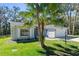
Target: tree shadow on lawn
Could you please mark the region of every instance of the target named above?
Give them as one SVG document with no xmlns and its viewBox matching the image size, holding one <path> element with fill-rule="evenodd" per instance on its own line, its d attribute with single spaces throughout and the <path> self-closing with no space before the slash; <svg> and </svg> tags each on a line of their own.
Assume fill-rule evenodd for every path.
<svg viewBox="0 0 79 59">
<path fill-rule="evenodd" d="M 44 49 L 43 47 L 44 51 L 38 51 L 39 53 L 46 54 L 46 56 L 54 55 L 58 55 L 52 50 L 56 50 L 56 48 L 51 47 L 47 47 L 47 45 Z"/>
<path fill-rule="evenodd" d="M 50 55 L 55 56 L 79 56 L 79 50 L 77 46 L 66 44 L 69 46 L 65 47 L 67 46 L 63 47 L 65 46 L 58 44 L 54 44 L 55 47 L 47 47 L 47 45 L 44 49 L 43 47 L 44 51 L 38 51 L 38 52 L 46 55 L 47 56 L 52 56 Z M 56 48 L 57 47 L 59 48 Z"/>
</svg>

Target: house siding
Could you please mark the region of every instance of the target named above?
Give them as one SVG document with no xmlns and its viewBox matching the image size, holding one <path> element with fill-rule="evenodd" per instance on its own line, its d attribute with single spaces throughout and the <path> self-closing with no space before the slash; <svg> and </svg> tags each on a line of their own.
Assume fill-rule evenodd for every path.
<svg viewBox="0 0 79 59">
<path fill-rule="evenodd" d="M 20 33 L 20 29 L 22 28 L 18 28 L 15 26 L 22 26 L 23 24 L 24 23 L 16 22 L 12 22 L 10 23 L 11 25 L 11 35 L 12 39 L 26 39 L 31 38 L 29 39 L 34 39 L 38 37 L 38 33 L 37 32 L 39 31 L 35 30 L 36 28 L 37 27 L 32 27 L 28 29 L 29 31 L 29 36 L 21 36 Z M 55 27 L 51 25 L 52 26 L 48 25 L 46 26 L 45 26 L 44 30 L 45 28 L 44 33 L 45 37 L 51 38 L 60 37 L 64 37 L 65 35 L 65 31 L 67 31 L 67 28 L 57 27 Z M 26 29 L 28 28 L 23 28 Z"/>
</svg>

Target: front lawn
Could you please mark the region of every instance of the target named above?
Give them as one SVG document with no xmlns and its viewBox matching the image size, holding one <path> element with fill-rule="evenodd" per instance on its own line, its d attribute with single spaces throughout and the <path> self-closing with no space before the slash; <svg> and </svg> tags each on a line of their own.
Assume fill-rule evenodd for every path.
<svg viewBox="0 0 79 59">
<path fill-rule="evenodd" d="M 59 40 L 61 41 L 57 40 L 46 40 L 45 43 L 47 45 L 46 49 L 41 48 L 39 42 L 38 41 L 34 42 L 21 43 L 17 43 L 10 40 L 11 39 L 8 35 L 7 37 L 1 37 L 0 40 L 0 56 L 38 56 L 51 55 L 79 55 L 79 43 L 77 42 L 67 42 L 67 44 L 64 43 L 66 42 Z"/>
</svg>

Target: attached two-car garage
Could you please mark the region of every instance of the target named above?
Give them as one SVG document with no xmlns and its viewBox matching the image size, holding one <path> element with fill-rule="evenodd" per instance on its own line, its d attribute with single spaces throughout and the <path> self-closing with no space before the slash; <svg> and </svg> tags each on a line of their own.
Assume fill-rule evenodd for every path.
<svg viewBox="0 0 79 59">
<path fill-rule="evenodd" d="M 50 38 L 61 37 L 65 37 L 66 34 L 67 36 L 67 28 L 63 27 L 55 27 L 51 25 L 50 27 L 50 25 L 46 27 L 45 30 L 46 37 Z"/>
</svg>

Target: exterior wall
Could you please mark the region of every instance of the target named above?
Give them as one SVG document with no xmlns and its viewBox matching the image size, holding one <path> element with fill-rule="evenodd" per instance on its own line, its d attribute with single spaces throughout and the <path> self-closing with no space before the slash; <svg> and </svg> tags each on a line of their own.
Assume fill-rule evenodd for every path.
<svg viewBox="0 0 79 59">
<path fill-rule="evenodd" d="M 10 23 L 11 27 L 10 26 L 11 30 L 11 36 L 13 40 L 20 39 L 25 39 L 30 38 L 34 38 L 34 28 L 33 27 L 29 29 L 30 28 L 24 28 L 29 30 L 29 36 L 21 36 L 20 33 L 21 28 L 16 27 L 18 26 L 22 26 L 23 24 L 24 23 L 16 22 L 12 22 Z"/>
<path fill-rule="evenodd" d="M 32 28 L 34 27 L 30 28 L 30 38 L 35 38 L 34 33 L 34 28 Z"/>
<path fill-rule="evenodd" d="M 22 26 L 24 24 L 20 22 L 12 22 L 10 23 L 11 27 L 11 35 L 12 39 L 24 39 L 31 38 L 35 38 L 35 29 L 36 28 L 32 27 L 29 29 L 30 33 L 29 31 L 29 36 L 21 36 L 20 33 L 20 29 L 22 28 L 18 28 L 15 26 Z M 45 36 L 49 38 L 62 37 L 66 36 L 65 35 L 65 31 L 67 31 L 67 29 L 66 28 L 62 28 L 58 27 L 57 28 L 52 26 L 51 27 L 49 26 L 45 28 Z M 26 27 L 25 29 L 27 29 Z M 66 33 L 67 35 L 67 32 Z"/>
<path fill-rule="evenodd" d="M 16 39 L 15 32 L 16 34 L 15 28 L 11 23 L 11 28 L 10 26 L 11 30 L 11 35 L 12 39 Z"/>
<path fill-rule="evenodd" d="M 12 39 L 14 40 L 19 38 L 19 28 L 15 27 L 18 26 L 20 26 L 24 23 L 16 22 L 10 22 L 11 35 Z"/>
<path fill-rule="evenodd" d="M 58 29 L 56 29 L 56 37 L 65 37 L 66 31 L 65 33 L 66 29 L 60 28 Z"/>
</svg>

